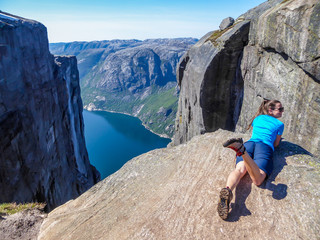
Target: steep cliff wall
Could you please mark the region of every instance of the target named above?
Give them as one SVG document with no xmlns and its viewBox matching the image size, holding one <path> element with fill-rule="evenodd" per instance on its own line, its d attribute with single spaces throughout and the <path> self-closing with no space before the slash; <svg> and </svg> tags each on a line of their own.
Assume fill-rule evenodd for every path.
<svg viewBox="0 0 320 240">
<path fill-rule="evenodd" d="M 22 202 L 35 201 L 46 202 L 51 209 L 71 199 L 76 197 L 97 182 L 99 178 L 98 172 L 90 165 L 84 141 L 82 110 L 77 63 L 75 57 L 53 57 L 49 52 L 46 28 L 41 23 L 0 12 L 0 137 L 0 202 Z"/>
<path fill-rule="evenodd" d="M 285 123 L 284 137 L 303 146 L 308 150 L 314 153 L 318 153 L 320 149 L 319 141 L 320 125 L 319 66 L 320 46 L 320 17 L 319 13 L 320 3 L 315 0 L 302 1 L 298 0 L 280 1 L 268 1 L 249 11 L 237 19 L 233 25 L 225 30 L 221 30 L 209 33 L 200 40 L 198 44 L 191 48 L 181 61 L 178 70 L 178 82 L 181 90 L 176 121 L 175 144 L 186 142 L 194 136 L 208 132 L 214 131 L 220 128 L 244 132 L 250 120 L 256 111 L 263 98 L 272 98 L 279 99 L 285 107 L 285 112 L 281 120 Z M 233 45 L 237 47 L 229 47 Z"/>
<path fill-rule="evenodd" d="M 236 78 L 236 72 L 240 56 L 244 47 L 248 40 L 249 21 L 242 21 L 236 25 L 222 36 L 218 40 L 223 39 L 218 43 L 214 36 L 220 34 L 220 32 L 209 33 L 205 36 L 187 52 L 182 60 L 178 70 L 178 81 L 180 88 L 180 95 L 176 120 L 176 130 L 173 141 L 177 144 L 190 140 L 193 136 L 216 130 L 222 128 L 230 130 L 235 130 L 236 114 L 235 109 L 239 107 L 241 96 L 238 89 L 242 87 L 242 82 Z"/>
</svg>

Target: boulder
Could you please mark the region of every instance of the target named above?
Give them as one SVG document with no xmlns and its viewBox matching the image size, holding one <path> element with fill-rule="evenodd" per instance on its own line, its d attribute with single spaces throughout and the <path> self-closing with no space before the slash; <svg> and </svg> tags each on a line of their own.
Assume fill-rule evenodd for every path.
<svg viewBox="0 0 320 240">
<path fill-rule="evenodd" d="M 319 214 L 320 210 L 320 168 L 319 159 L 315 159 L 304 149 L 290 142 L 283 141 L 276 150 L 274 156 L 275 169 L 267 180 L 259 187 L 255 186 L 247 174 L 241 181 L 236 190 L 231 205 L 232 209 L 227 220 L 221 220 L 216 211 L 220 188 L 224 187 L 229 173 L 234 168 L 235 160 L 235 155 L 233 151 L 222 147 L 222 142 L 229 138 L 241 136 L 248 140 L 248 135 L 237 134 L 222 130 L 214 132 L 195 137 L 187 143 L 174 147 L 155 150 L 137 157 L 127 163 L 117 172 L 97 184 L 81 196 L 53 210 L 43 222 L 38 239 L 42 240 L 57 239 L 131 239 L 258 239 L 280 239 L 284 236 L 288 239 L 306 239 L 315 240 L 319 238 L 320 224 Z"/>
<path fill-rule="evenodd" d="M 224 30 L 229 27 L 233 25 L 234 23 L 234 19 L 232 17 L 228 17 L 228 18 L 223 19 L 219 26 L 219 28 L 221 31 Z"/>
</svg>

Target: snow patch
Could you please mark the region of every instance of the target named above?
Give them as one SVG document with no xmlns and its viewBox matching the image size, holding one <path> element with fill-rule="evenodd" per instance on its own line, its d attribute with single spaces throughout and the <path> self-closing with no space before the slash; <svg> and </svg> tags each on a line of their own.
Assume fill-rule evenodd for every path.
<svg viewBox="0 0 320 240">
<path fill-rule="evenodd" d="M 96 99 L 99 101 L 105 101 L 107 99 L 105 97 L 101 96 L 96 96 Z"/>
</svg>

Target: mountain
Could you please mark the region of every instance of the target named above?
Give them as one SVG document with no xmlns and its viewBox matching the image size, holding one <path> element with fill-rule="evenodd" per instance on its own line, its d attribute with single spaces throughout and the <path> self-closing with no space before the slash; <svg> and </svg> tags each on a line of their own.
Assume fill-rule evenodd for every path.
<svg viewBox="0 0 320 240">
<path fill-rule="evenodd" d="M 175 70 L 180 58 L 190 46 L 194 44 L 197 40 L 192 38 L 178 38 L 176 39 L 151 39 L 143 41 L 137 40 L 119 40 L 88 42 L 56 43 L 50 43 L 50 51 L 55 54 L 66 55 L 76 55 L 78 62 L 83 100 L 86 109 L 91 110 L 103 110 L 119 112 L 129 114 L 140 118 L 145 126 L 160 135 L 172 137 L 174 132 L 174 121 L 177 109 L 178 93 L 176 86 L 176 74 Z"/>
<path fill-rule="evenodd" d="M 0 137 L 0 202 L 46 202 L 48 211 L 79 195 L 98 182 L 100 177 L 98 172 L 89 162 L 84 136 L 82 110 L 77 62 L 75 57 L 55 57 L 50 54 L 49 50 L 46 27 L 35 21 L 26 19 L 6 13 L 0 11 Z"/>
</svg>

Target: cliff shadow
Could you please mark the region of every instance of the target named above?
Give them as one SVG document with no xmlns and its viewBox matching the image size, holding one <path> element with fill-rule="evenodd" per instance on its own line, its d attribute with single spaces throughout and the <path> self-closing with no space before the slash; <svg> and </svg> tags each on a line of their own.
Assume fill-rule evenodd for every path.
<svg viewBox="0 0 320 240">
<path fill-rule="evenodd" d="M 272 174 L 268 177 L 260 187 L 263 189 L 267 189 L 271 191 L 272 191 L 272 197 L 277 200 L 279 200 L 284 199 L 287 195 L 287 185 L 283 183 L 275 183 L 276 178 L 283 168 L 287 165 L 286 158 L 287 157 L 299 154 L 308 155 L 312 156 L 312 154 L 300 146 L 290 142 L 284 141 L 282 141 L 280 145 L 276 148 L 274 153 L 273 160 L 274 166 Z"/>
<path fill-rule="evenodd" d="M 226 50 L 219 53 L 212 60 L 205 73 L 200 89 L 200 104 L 202 111 L 203 123 L 206 132 L 213 132 L 220 128 L 231 131 L 234 131 L 239 117 L 243 100 L 244 90 L 244 84 L 241 72 L 240 65 L 242 57 L 242 49 L 237 52 L 235 56 Z M 237 67 L 231 68 L 230 64 Z M 227 91 L 224 89 L 230 89 Z"/>
<path fill-rule="evenodd" d="M 259 188 L 268 190 L 272 192 L 272 197 L 277 200 L 282 200 L 287 196 L 287 192 L 288 186 L 284 183 L 275 183 L 276 178 L 286 165 L 287 165 L 286 158 L 287 157 L 299 154 L 308 155 L 312 156 L 312 154 L 303 148 L 291 142 L 283 141 L 275 150 L 273 158 L 274 167 L 273 171 L 269 177 L 259 186 Z M 231 210 L 228 217 L 227 221 L 232 222 L 238 221 L 241 216 L 246 216 L 251 215 L 250 209 L 248 209 L 245 203 L 247 198 L 251 192 L 252 188 L 252 181 L 249 175 L 247 173 L 240 181 L 235 191 L 235 202 L 231 204 Z"/>
<path fill-rule="evenodd" d="M 228 216 L 227 222 L 235 222 L 239 220 L 241 216 L 247 216 L 251 215 L 251 211 L 246 206 L 245 202 L 247 198 L 251 192 L 252 188 L 252 181 L 249 175 L 247 173 L 240 181 L 234 193 L 235 201 L 234 203 L 231 203 L 231 210 Z"/>
</svg>

